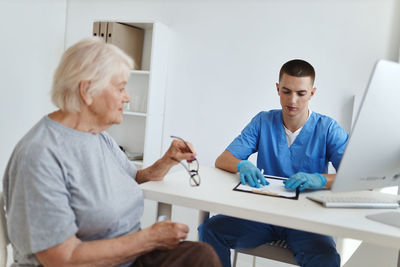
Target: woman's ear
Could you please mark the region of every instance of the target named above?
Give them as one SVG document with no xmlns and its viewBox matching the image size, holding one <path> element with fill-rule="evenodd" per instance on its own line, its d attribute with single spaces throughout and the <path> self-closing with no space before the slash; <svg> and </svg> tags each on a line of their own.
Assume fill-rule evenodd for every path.
<svg viewBox="0 0 400 267">
<path fill-rule="evenodd" d="M 89 93 L 90 83 L 90 81 L 81 81 L 79 84 L 79 94 L 83 103 L 85 103 L 88 107 L 93 102 L 93 98 L 92 97 Z"/>
</svg>

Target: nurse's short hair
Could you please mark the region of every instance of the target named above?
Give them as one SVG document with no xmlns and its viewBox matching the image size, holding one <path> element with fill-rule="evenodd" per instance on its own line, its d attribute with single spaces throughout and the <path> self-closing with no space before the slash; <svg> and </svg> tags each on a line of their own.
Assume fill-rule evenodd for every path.
<svg viewBox="0 0 400 267">
<path fill-rule="evenodd" d="M 287 62 L 281 67 L 279 75 L 279 81 L 280 81 L 284 73 L 291 76 L 298 77 L 310 77 L 312 81 L 312 84 L 314 84 L 315 76 L 315 71 L 312 65 L 306 61 L 299 59 L 295 59 Z"/>
<path fill-rule="evenodd" d="M 98 37 L 90 37 L 82 40 L 68 48 L 64 53 L 54 75 L 51 93 L 51 99 L 54 105 L 64 111 L 73 112 L 79 112 L 81 101 L 79 91 L 79 86 L 81 81 L 89 81 L 90 85 L 87 93 L 93 96 L 99 95 L 110 82 L 113 76 L 125 73 L 129 76 L 129 70 L 133 68 L 134 61 L 119 48 L 111 44 L 105 43 L 103 39 Z"/>
</svg>

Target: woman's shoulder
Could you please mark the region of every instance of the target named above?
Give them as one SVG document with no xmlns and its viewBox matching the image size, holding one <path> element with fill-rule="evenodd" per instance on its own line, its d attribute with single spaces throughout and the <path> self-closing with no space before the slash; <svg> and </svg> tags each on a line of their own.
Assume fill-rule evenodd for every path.
<svg viewBox="0 0 400 267">
<path fill-rule="evenodd" d="M 41 168 L 51 169 L 52 164 L 57 165 L 62 161 L 62 152 L 57 144 L 52 141 L 49 135 L 45 120 L 43 117 L 39 122 L 34 125 L 19 141 L 15 147 L 10 157 L 7 169 L 12 173 L 24 169 L 36 172 Z"/>
<path fill-rule="evenodd" d="M 112 146 L 114 145 L 115 141 L 111 136 L 110 134 L 105 131 L 103 131 L 99 133 L 99 135 L 100 139 L 106 143 L 107 145 Z"/>
<path fill-rule="evenodd" d="M 105 131 L 102 132 L 98 134 L 100 138 L 106 145 L 111 151 L 115 151 L 115 150 L 119 152 L 120 148 L 116 141 L 112 138 L 110 134 Z"/>
</svg>

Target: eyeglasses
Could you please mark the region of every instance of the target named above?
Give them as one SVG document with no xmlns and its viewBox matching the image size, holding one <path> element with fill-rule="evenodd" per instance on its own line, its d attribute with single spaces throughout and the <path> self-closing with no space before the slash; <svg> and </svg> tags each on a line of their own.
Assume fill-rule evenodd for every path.
<svg viewBox="0 0 400 267">
<path fill-rule="evenodd" d="M 187 165 L 184 163 L 174 158 L 171 158 L 174 160 L 180 163 L 186 170 L 189 173 L 190 177 L 190 186 L 197 187 L 195 186 L 199 186 L 201 181 L 199 173 L 198 174 L 199 168 L 199 164 L 197 159 L 196 158 L 190 162 L 187 163 Z M 175 136 L 170 136 L 171 138 L 178 139 L 184 142 L 184 143 L 189 151 L 191 151 L 190 147 L 188 145 L 185 140 L 179 137 Z"/>
</svg>

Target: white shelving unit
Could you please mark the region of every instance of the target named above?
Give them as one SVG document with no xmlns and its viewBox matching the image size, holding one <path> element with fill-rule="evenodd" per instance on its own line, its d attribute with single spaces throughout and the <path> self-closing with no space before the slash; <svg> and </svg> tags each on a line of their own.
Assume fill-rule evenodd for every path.
<svg viewBox="0 0 400 267">
<path fill-rule="evenodd" d="M 138 22 L 133 22 L 117 21 L 119 22 L 144 29 L 144 40 L 141 70 L 132 70 L 126 87 L 131 99 L 129 109 L 125 109 L 122 124 L 110 127 L 108 131 L 120 146 L 124 147 L 127 152 L 138 153 L 143 153 L 143 160 L 134 160 L 133 162 L 138 169 L 147 167 L 160 158 L 162 150 L 162 135 L 164 116 L 165 95 L 167 64 L 168 36 L 168 28 L 158 21 Z"/>
</svg>

